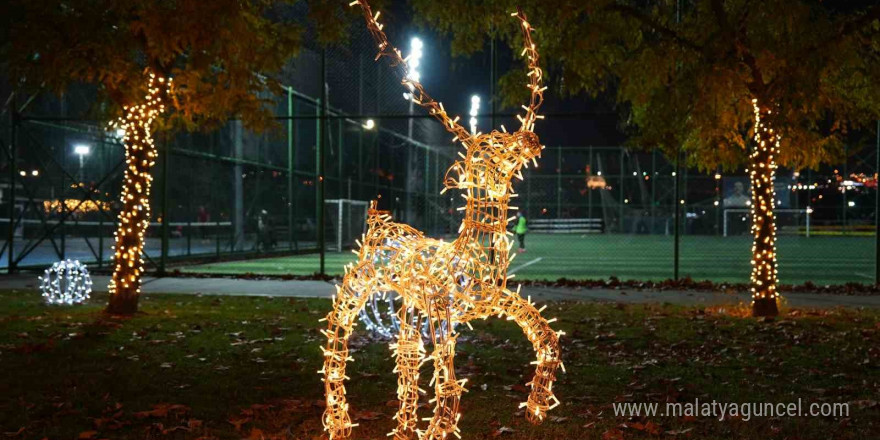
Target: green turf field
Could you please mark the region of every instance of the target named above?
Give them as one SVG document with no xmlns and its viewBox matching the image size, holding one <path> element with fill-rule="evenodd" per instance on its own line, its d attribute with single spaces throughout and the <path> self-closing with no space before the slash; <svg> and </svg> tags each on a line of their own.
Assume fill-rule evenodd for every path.
<svg viewBox="0 0 880 440">
<path fill-rule="evenodd" d="M 527 252 L 517 256 L 509 268 L 520 279 L 595 279 L 613 276 L 623 279 L 660 280 L 673 277 L 673 239 L 667 236 L 627 235 L 528 234 L 527 239 Z M 840 284 L 848 282 L 871 283 L 874 278 L 874 237 L 819 237 L 779 236 L 778 241 L 780 282 L 785 283 L 801 283 L 809 281 L 819 284 Z M 681 239 L 680 275 L 700 280 L 707 279 L 718 282 L 748 282 L 751 237 L 686 236 Z M 277 258 L 269 258 L 217 263 L 182 267 L 182 271 L 195 272 L 233 274 L 250 272 L 260 274 L 311 274 L 318 270 L 318 256 L 314 254 Z M 343 265 L 356 257 L 350 252 L 327 252 L 326 257 L 326 272 L 332 275 L 341 274 Z"/>
</svg>

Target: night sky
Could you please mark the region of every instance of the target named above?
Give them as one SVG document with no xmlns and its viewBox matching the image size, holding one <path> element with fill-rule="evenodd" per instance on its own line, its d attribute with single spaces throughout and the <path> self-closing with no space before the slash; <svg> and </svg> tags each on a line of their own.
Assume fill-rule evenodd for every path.
<svg viewBox="0 0 880 440">
<path fill-rule="evenodd" d="M 451 112 L 462 116 L 462 120 L 467 121 L 470 107 L 470 97 L 475 94 L 481 97 L 480 114 L 491 114 L 488 99 L 491 77 L 490 37 L 486 35 L 486 43 L 483 50 L 470 56 L 452 56 L 450 46 L 451 36 L 440 34 L 429 28 L 413 24 L 412 9 L 408 2 L 394 1 L 382 10 L 389 39 L 406 53 L 411 37 L 418 36 L 424 42 L 424 53 L 420 69 L 422 82 L 428 92 Z M 551 115 L 535 127 L 544 144 L 564 146 L 619 146 L 627 139 L 620 127 L 618 114 L 613 107 L 611 99 L 598 100 L 584 95 L 570 97 L 560 96 L 558 79 L 550 72 L 547 77 L 548 90 L 544 94 L 545 100 L 542 113 Z M 499 41 L 495 47 L 498 51 L 497 76 L 501 76 L 515 64 L 523 63 L 519 57 L 515 58 L 505 43 Z M 516 120 L 512 118 L 498 118 L 496 124 L 504 124 L 509 129 L 515 126 Z M 479 118 L 479 129 L 485 133 L 491 122 L 488 117 Z M 503 108 L 499 106 L 496 113 L 511 114 L 517 109 Z M 546 61 L 541 64 L 547 74 Z M 541 37 L 537 32 L 536 39 Z"/>
</svg>

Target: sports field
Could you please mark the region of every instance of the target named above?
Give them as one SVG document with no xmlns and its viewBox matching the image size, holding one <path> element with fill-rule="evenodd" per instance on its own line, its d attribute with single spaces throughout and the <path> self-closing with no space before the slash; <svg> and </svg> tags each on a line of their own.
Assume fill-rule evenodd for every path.
<svg viewBox="0 0 880 440">
<path fill-rule="evenodd" d="M 598 234 L 590 235 L 564 234 L 528 234 L 526 252 L 517 256 L 509 268 L 517 279 L 603 279 L 613 276 L 623 279 L 661 280 L 673 277 L 673 239 L 667 236 Z M 785 283 L 800 283 L 811 281 L 817 284 L 842 284 L 848 282 L 872 283 L 874 278 L 874 237 L 819 237 L 779 236 L 778 242 L 780 282 Z M 681 239 L 680 276 L 689 276 L 696 280 L 708 279 L 717 282 L 748 282 L 751 237 L 686 236 Z M 275 258 L 266 258 L 188 266 L 180 269 L 189 272 L 235 274 L 247 273 L 280 275 L 285 274 L 307 275 L 318 271 L 319 262 L 317 254 Z M 326 274 L 341 275 L 343 266 L 356 256 L 350 252 L 327 252 L 326 257 Z"/>
</svg>

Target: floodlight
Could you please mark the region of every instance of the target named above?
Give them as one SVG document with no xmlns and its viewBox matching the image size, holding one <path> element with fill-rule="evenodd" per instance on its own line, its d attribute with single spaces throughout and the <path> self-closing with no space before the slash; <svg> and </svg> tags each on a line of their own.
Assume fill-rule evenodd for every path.
<svg viewBox="0 0 880 440">
<path fill-rule="evenodd" d="M 90 146 L 88 145 L 82 144 L 78 144 L 74 146 L 74 153 L 78 155 L 82 156 L 90 154 Z"/>
</svg>

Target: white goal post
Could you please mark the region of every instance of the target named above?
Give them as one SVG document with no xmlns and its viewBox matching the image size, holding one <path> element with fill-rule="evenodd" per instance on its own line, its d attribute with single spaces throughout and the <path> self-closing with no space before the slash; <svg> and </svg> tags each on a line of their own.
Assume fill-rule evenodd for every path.
<svg viewBox="0 0 880 440">
<path fill-rule="evenodd" d="M 811 215 L 813 210 L 809 208 L 805 209 L 780 209 L 776 208 L 774 212 L 777 218 L 777 229 L 779 226 L 779 214 L 789 214 L 802 215 L 804 219 L 805 233 L 805 237 L 810 237 L 811 227 Z M 730 220 L 733 215 L 740 215 L 750 224 L 750 208 L 728 208 L 724 209 L 723 224 L 723 236 L 727 237 L 729 235 L 730 225 Z"/>
<path fill-rule="evenodd" d="M 327 199 L 325 202 L 326 213 L 334 236 L 332 240 L 330 249 L 334 249 L 338 252 L 342 252 L 346 248 L 354 245 L 354 240 L 358 239 L 365 232 L 367 213 L 369 206 L 369 202 L 365 201 L 348 199 Z"/>
</svg>

